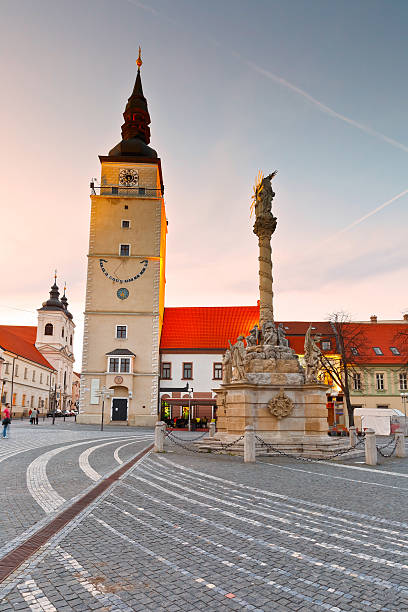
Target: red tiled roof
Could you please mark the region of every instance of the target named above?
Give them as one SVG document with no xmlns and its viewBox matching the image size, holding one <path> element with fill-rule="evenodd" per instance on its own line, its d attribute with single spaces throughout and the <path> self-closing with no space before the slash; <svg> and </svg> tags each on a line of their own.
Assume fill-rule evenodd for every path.
<svg viewBox="0 0 408 612">
<path fill-rule="evenodd" d="M 353 358 L 357 362 L 373 365 L 390 364 L 400 364 L 408 362 L 408 325 L 399 323 L 350 323 L 351 328 L 357 331 L 361 330 L 361 340 L 358 347 L 360 355 Z M 396 347 L 399 351 L 401 355 L 395 355 L 391 352 L 390 347 Z M 373 348 L 378 346 L 384 355 L 376 355 Z"/>
<path fill-rule="evenodd" d="M 54 369 L 50 364 L 38 350 L 35 346 L 35 343 L 37 328 L 32 326 L 18 326 L 0 325 L 0 346 L 5 350 L 7 350 L 31 361 L 37 363 L 53 370 Z"/>
<path fill-rule="evenodd" d="M 169 349 L 225 349 L 228 345 L 228 340 L 234 342 L 239 335 L 247 335 L 252 328 L 259 320 L 259 306 L 228 306 L 226 307 L 175 307 L 165 308 L 160 347 L 162 351 Z"/>
<path fill-rule="evenodd" d="M 233 344 L 239 335 L 247 335 L 254 325 L 259 322 L 259 306 L 231 306 L 227 307 L 181 307 L 165 308 L 160 349 L 164 351 L 170 349 L 227 349 L 229 339 Z M 290 321 L 283 324 L 291 347 L 299 354 L 304 354 L 304 336 L 311 322 Z M 323 337 L 333 335 L 333 331 L 327 322 L 312 323 L 314 333 L 320 333 Z"/>
<path fill-rule="evenodd" d="M 183 350 L 196 349 L 226 349 L 229 341 L 234 342 L 239 335 L 248 335 L 249 331 L 259 320 L 259 306 L 231 306 L 229 307 L 189 307 L 165 308 L 160 348 L 162 352 L 173 349 Z M 400 323 L 349 323 L 352 334 L 361 329 L 361 336 L 359 340 L 359 356 L 353 357 L 354 361 L 371 365 L 400 364 L 408 361 L 408 326 Z M 304 354 L 304 337 L 311 322 L 303 321 L 290 321 L 283 323 L 290 347 L 298 354 Z M 313 334 L 319 334 L 322 340 L 326 339 L 331 341 L 331 349 L 323 352 L 336 354 L 336 342 L 334 332 L 329 322 L 312 322 Z M 380 347 L 384 355 L 377 356 L 372 347 Z M 389 347 L 396 347 L 401 355 L 394 355 Z M 406 333 L 405 341 L 401 336 L 401 331 Z"/>
</svg>

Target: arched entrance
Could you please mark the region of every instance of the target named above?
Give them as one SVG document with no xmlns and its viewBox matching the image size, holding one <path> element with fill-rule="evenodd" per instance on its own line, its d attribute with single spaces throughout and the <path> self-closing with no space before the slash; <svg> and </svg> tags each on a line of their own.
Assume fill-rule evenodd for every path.
<svg viewBox="0 0 408 612">
<path fill-rule="evenodd" d="M 124 386 L 114 386 L 110 387 L 113 391 L 113 395 L 111 403 L 111 421 L 122 421 L 126 422 L 128 419 L 129 397 L 128 388 Z"/>
</svg>

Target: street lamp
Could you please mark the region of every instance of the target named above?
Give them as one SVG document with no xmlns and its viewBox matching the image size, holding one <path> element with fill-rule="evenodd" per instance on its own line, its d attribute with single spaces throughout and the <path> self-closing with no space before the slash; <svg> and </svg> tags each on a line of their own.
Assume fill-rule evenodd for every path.
<svg viewBox="0 0 408 612">
<path fill-rule="evenodd" d="M 401 393 L 402 405 L 403 405 L 404 417 L 405 430 L 404 435 L 407 436 L 407 403 L 408 393 Z"/>
<path fill-rule="evenodd" d="M 106 398 L 112 397 L 114 393 L 113 389 L 108 389 L 104 386 L 99 390 L 95 392 L 95 395 L 102 398 L 102 402 L 101 421 L 101 431 L 103 431 L 104 419 L 104 403 Z"/>
<path fill-rule="evenodd" d="M 188 392 L 189 394 L 189 413 L 188 426 L 188 430 L 191 431 L 191 395 L 193 392 L 193 388 L 190 388 Z"/>
</svg>

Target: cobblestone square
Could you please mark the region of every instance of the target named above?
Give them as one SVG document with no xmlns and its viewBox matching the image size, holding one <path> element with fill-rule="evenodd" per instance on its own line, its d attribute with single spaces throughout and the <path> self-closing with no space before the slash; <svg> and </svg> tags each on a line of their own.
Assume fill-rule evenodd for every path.
<svg viewBox="0 0 408 612">
<path fill-rule="evenodd" d="M 368 468 L 361 457 L 334 462 L 299 462 L 285 457 L 258 458 L 256 464 L 243 464 L 242 457 L 190 452 L 191 442 L 198 435 L 181 432 L 185 448 L 166 440 L 164 454 L 148 453 L 56 534 L 0 585 L 0 610 L 145 610 L 149 611 L 238 610 L 325 610 L 392 611 L 408 609 L 408 538 L 405 508 L 408 486 L 408 459 L 381 458 L 378 466 Z M 3 477 L 2 504 L 1 558 L 91 487 L 151 443 L 154 432 L 148 429 L 110 428 L 106 431 L 72 424 L 51 425 L 45 422 L 35 432 L 25 424 L 13 424 L 11 438 L 2 442 L 0 450 Z"/>
</svg>

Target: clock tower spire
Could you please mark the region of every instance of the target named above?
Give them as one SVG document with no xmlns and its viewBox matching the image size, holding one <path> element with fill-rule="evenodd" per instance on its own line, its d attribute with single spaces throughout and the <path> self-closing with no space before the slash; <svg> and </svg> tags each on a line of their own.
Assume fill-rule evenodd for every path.
<svg viewBox="0 0 408 612">
<path fill-rule="evenodd" d="M 143 92 L 140 70 L 142 64 L 141 55 L 141 49 L 139 46 L 139 56 L 136 62 L 138 67 L 136 79 L 132 93 L 128 100 L 125 110 L 123 114 L 124 119 L 124 123 L 121 128 L 122 136 L 122 141 L 109 151 L 109 156 L 140 156 L 150 158 L 157 158 L 157 152 L 147 145 L 150 143 L 150 130 L 149 126 L 151 122 L 146 99 Z"/>
<path fill-rule="evenodd" d="M 166 236 L 167 230 L 161 163 L 155 150 L 150 147 L 150 117 L 142 86 L 140 70 L 142 63 L 139 47 L 136 80 L 123 115 L 122 140 L 105 156 L 100 156 L 101 166 L 100 186 L 91 192 L 91 214 L 84 329 L 84 340 L 79 421 L 85 423 L 101 423 L 101 391 L 106 387 L 104 418 L 106 424 L 116 421 L 143 426 L 153 425 L 157 419 L 159 375 L 159 346 L 164 307 Z"/>
</svg>

